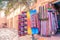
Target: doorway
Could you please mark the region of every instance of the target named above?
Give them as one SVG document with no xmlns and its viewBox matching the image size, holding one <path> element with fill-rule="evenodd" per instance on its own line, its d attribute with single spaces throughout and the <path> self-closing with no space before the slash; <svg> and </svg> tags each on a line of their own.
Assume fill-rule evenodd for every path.
<svg viewBox="0 0 60 40">
<path fill-rule="evenodd" d="M 58 28 L 56 33 L 59 34 L 60 34 L 60 2 L 56 2 L 58 3 L 54 3 L 54 8 L 55 6 L 56 11 L 58 11 L 57 19 L 58 23 Z"/>
</svg>

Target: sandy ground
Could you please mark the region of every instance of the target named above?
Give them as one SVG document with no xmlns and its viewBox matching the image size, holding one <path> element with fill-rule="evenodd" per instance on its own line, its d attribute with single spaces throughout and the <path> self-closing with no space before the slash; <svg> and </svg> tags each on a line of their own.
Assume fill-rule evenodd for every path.
<svg viewBox="0 0 60 40">
<path fill-rule="evenodd" d="M 51 37 L 41 37 L 38 39 L 36 40 L 60 40 L 60 37 L 57 37 L 53 36 Z M 19 40 L 32 40 L 31 36 L 30 39 L 28 35 L 28 37 L 25 37 L 27 36 L 23 37 Z"/>
<path fill-rule="evenodd" d="M 33 40 L 32 38 L 32 35 L 28 35 L 19 37 L 17 31 L 13 29 L 9 29 L 5 28 L 6 29 L 0 29 L 0 40 Z M 35 38 L 34 40 L 54 40 L 60 40 L 60 35 L 53 36 L 49 37 L 42 37 L 38 35 L 34 35 L 34 39 Z"/>
</svg>

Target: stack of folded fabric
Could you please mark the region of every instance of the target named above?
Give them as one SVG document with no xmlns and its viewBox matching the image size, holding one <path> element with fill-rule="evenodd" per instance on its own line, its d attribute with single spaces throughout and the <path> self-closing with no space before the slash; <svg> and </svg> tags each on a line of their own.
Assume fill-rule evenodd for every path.
<svg viewBox="0 0 60 40">
<path fill-rule="evenodd" d="M 26 12 L 22 12 L 22 14 L 19 21 L 20 21 L 19 24 L 19 29 L 18 27 L 19 31 L 19 35 L 22 36 L 27 34 L 27 19 Z"/>
</svg>

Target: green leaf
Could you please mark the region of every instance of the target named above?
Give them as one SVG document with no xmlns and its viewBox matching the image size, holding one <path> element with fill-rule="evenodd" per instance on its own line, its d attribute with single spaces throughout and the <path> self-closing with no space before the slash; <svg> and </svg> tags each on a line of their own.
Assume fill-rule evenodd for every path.
<svg viewBox="0 0 60 40">
<path fill-rule="evenodd" d="M 0 0 L 0 4 L 2 1 L 3 0 Z"/>
</svg>

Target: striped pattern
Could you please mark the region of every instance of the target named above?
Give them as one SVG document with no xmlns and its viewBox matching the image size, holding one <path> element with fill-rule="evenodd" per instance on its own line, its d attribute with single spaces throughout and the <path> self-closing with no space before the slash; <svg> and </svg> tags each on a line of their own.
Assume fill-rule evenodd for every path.
<svg viewBox="0 0 60 40">
<path fill-rule="evenodd" d="M 32 34 L 31 27 L 31 25 L 30 14 L 31 13 L 27 12 L 27 26 L 28 24 L 27 28 L 28 34 Z"/>
<path fill-rule="evenodd" d="M 52 34 L 52 32 L 55 32 L 58 27 L 57 25 L 57 17 L 56 17 L 56 12 L 54 12 L 54 14 L 53 14 L 53 11 L 55 11 L 50 4 L 45 5 L 45 7 L 40 7 L 41 8 L 41 16 L 40 16 L 40 19 L 43 19 L 43 20 L 41 20 L 41 35 L 45 35 L 46 37 L 47 35 L 51 35 Z M 52 9 L 52 11 L 51 10 L 48 10 L 48 8 L 51 8 Z M 49 18 L 46 20 L 44 18 Z M 47 9 L 44 10 L 44 8 L 47 8 Z M 51 12 L 48 12 L 48 11 L 51 11 Z M 43 9 L 44 11 L 42 11 Z M 46 12 L 45 11 L 46 11 Z"/>
</svg>

